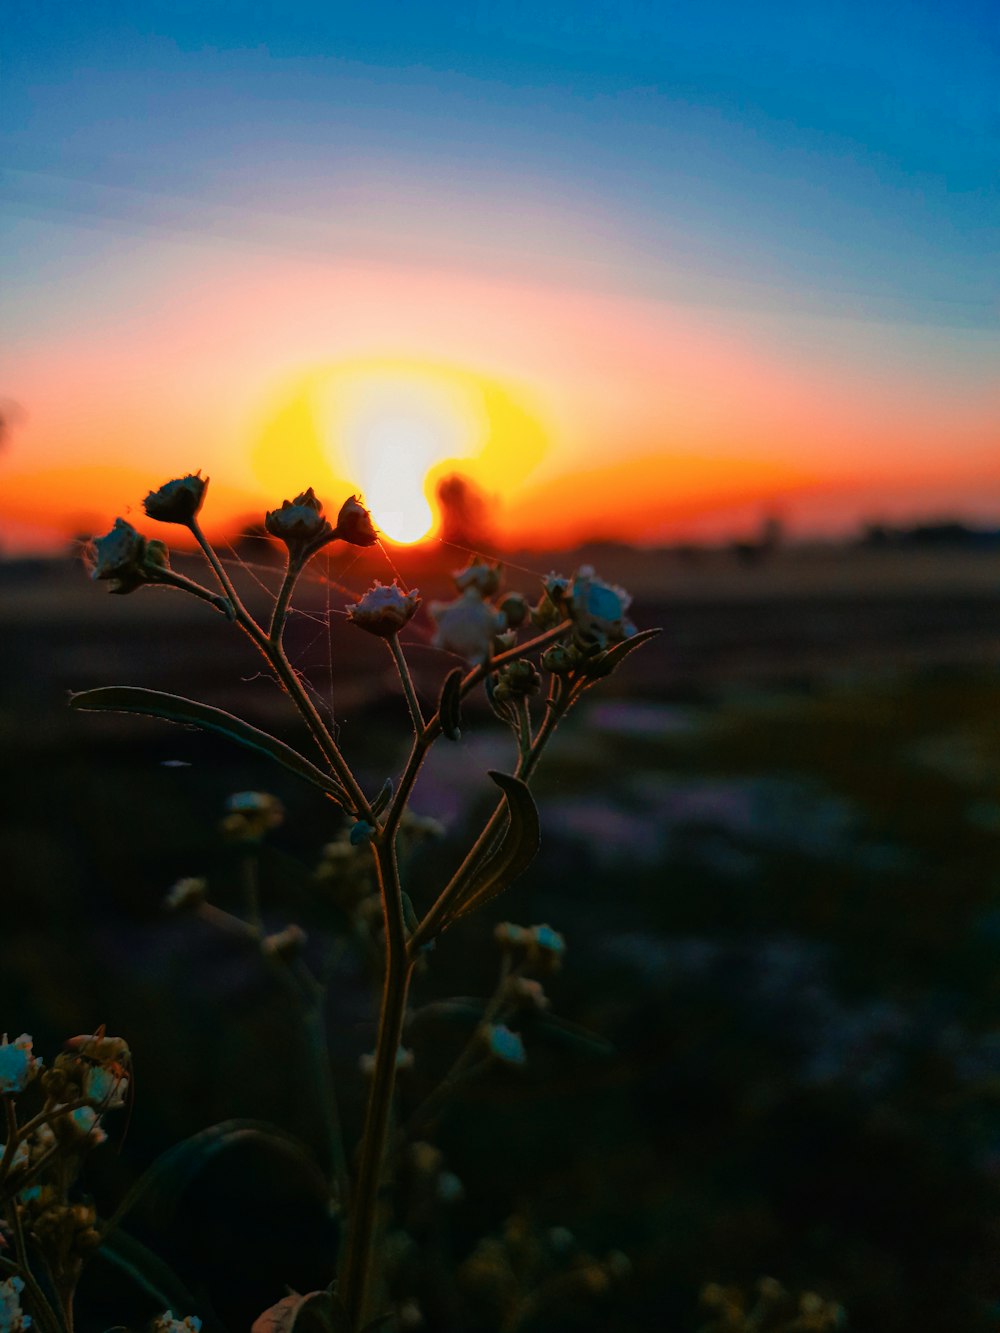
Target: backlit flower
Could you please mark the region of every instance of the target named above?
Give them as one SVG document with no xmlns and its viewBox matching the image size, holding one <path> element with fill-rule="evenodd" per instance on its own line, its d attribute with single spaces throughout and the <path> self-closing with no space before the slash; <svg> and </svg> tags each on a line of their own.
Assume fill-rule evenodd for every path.
<svg viewBox="0 0 1000 1333">
<path fill-rule="evenodd" d="M 484 600 L 475 587 L 470 587 L 453 603 L 432 603 L 429 609 L 437 627 L 433 642 L 436 647 L 453 652 L 474 664 L 482 663 L 491 656 L 495 636 L 505 628 L 505 617 L 493 606 Z"/>
<path fill-rule="evenodd" d="M 151 491 L 144 500 L 144 510 L 149 517 L 158 521 L 188 525 L 201 509 L 209 478 L 201 478 L 200 471 L 168 482 L 155 491 Z"/>
<path fill-rule="evenodd" d="M 384 585 L 376 580 L 359 601 L 346 607 L 348 622 L 380 637 L 391 638 L 414 616 L 421 602 L 417 589 L 404 592 L 395 581 L 390 585 Z"/>
<path fill-rule="evenodd" d="M 333 537 L 334 531 L 324 514 L 322 504 L 311 487 L 291 501 L 286 499 L 278 509 L 267 512 L 265 519 L 265 530 L 285 543 L 291 554 L 300 556 L 317 548 Z"/>
<path fill-rule="evenodd" d="M 365 547 L 376 544 L 378 537 L 368 510 L 359 501 L 355 496 L 348 499 L 340 509 L 334 534 L 336 538 L 358 546 Z"/>
<path fill-rule="evenodd" d="M 602 649 L 632 636 L 636 628 L 625 616 L 632 600 L 630 595 L 622 589 L 596 578 L 592 566 L 582 566 L 573 578 L 568 601 L 568 611 L 574 622 L 576 637 L 584 644 Z"/>
<path fill-rule="evenodd" d="M 110 592 L 118 594 L 126 594 L 147 583 L 156 582 L 162 571 L 170 569 L 167 549 L 161 541 L 148 541 L 129 523 L 119 516 L 110 532 L 93 540 L 90 544 L 88 555 L 92 580 L 110 581 Z"/>
</svg>

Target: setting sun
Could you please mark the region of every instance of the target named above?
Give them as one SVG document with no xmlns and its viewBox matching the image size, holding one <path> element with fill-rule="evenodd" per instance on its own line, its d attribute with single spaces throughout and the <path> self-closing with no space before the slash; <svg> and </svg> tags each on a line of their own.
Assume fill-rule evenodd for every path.
<svg viewBox="0 0 1000 1333">
<path fill-rule="evenodd" d="M 432 484 L 431 471 L 440 465 L 468 457 L 482 446 L 484 432 L 482 407 L 473 393 L 461 394 L 424 374 L 375 369 L 357 372 L 330 388 L 323 425 L 336 462 L 345 461 L 349 474 L 355 478 L 377 526 L 392 542 L 413 543 L 431 534 L 435 519 L 428 492 Z"/>
</svg>

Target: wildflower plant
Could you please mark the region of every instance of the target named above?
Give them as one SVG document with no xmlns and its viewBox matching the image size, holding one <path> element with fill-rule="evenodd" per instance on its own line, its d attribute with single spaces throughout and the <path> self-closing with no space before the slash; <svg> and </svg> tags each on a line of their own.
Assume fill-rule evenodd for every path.
<svg viewBox="0 0 1000 1333">
<path fill-rule="evenodd" d="M 315 555 L 335 541 L 366 548 L 379 540 L 369 514 L 356 497 L 348 498 L 332 523 L 311 488 L 267 513 L 264 528 L 286 551 L 282 582 L 267 615 L 260 617 L 245 603 L 198 521 L 209 482 L 196 473 L 166 483 L 144 500 L 149 518 L 189 529 L 207 562 L 207 584 L 173 572 L 166 547 L 121 519 L 90 547 L 91 575 L 122 595 L 152 584 L 186 591 L 226 617 L 254 646 L 308 728 L 313 753 L 307 754 L 229 712 L 190 698 L 127 685 L 93 689 L 71 696 L 72 709 L 124 711 L 200 727 L 265 755 L 324 793 L 346 825 L 325 847 L 312 882 L 318 899 L 335 904 L 365 947 L 380 990 L 375 1048 L 362 1063 L 369 1090 L 357 1152 L 345 1150 L 323 1023 L 324 980 L 307 962 L 307 936 L 295 923 L 266 934 L 260 909 L 257 859 L 261 842 L 284 816 L 279 801 L 265 793 L 243 792 L 229 799 L 223 829 L 243 856 L 244 910 L 241 916 L 213 905 L 204 879 L 184 879 L 168 894 L 171 910 L 195 912 L 252 943 L 299 1008 L 325 1102 L 329 1158 L 328 1187 L 342 1235 L 327 1291 L 285 1297 L 254 1324 L 255 1333 L 270 1333 L 316 1317 L 333 1333 L 415 1325 L 416 1314 L 404 1280 L 411 1238 L 384 1213 L 389 1182 L 406 1177 L 419 1199 L 429 1190 L 438 1204 L 461 1196 L 461 1185 L 424 1137 L 447 1097 L 485 1071 L 516 1070 L 530 1058 L 531 1021 L 550 1007 L 543 983 L 562 964 L 566 941 L 551 925 L 497 927 L 498 977 L 493 993 L 479 1008 L 473 1030 L 437 1087 L 405 1122 L 394 1112 L 397 1084 L 414 1063 L 408 1040 L 435 1005 L 410 1010 L 411 980 L 433 963 L 429 951 L 442 933 L 501 894 L 529 865 L 540 843 L 539 815 L 529 786 L 559 723 L 582 696 L 658 631 L 639 632 L 627 617 L 630 598 L 587 568 L 545 579 L 535 601 L 504 589 L 501 567 L 476 557 L 454 575 L 455 599 L 423 605 L 417 591 L 378 582 L 346 608 L 345 634 L 360 631 L 384 642 L 406 702 L 411 732 L 406 761 L 375 793 L 365 789 L 287 654 L 284 633 L 296 584 Z M 121 1105 L 128 1078 L 126 1057 L 100 1032 L 60 1058 L 42 1074 L 26 1037 L 0 1046 L 0 1091 L 9 1114 L 0 1178 L 16 1256 L 2 1260 L 8 1305 L 23 1300 L 44 1333 L 68 1333 L 78 1253 L 104 1234 L 84 1207 L 71 1243 L 44 1228 L 24 1190 L 45 1180 L 46 1163 L 98 1141 L 104 1113 Z M 408 806 L 425 758 L 437 741 L 456 742 L 462 736 L 464 703 L 479 689 L 514 740 L 516 758 L 511 772 L 489 771 L 497 802 L 458 866 L 420 911 L 410 899 L 405 881 L 409 849 L 441 832 L 435 821 L 417 818 Z M 507 1309 L 533 1308 L 532 1272 L 551 1285 L 603 1290 L 623 1264 L 577 1256 L 564 1264 L 550 1243 L 532 1240 L 532 1263 L 520 1263 Z M 436 646 L 461 660 L 444 674 L 433 711 L 424 711 L 399 635 L 416 617 L 430 613 Z M 16 1101 L 33 1080 L 45 1083 L 43 1109 L 19 1123 Z M 501 1242 L 485 1241 L 466 1264 L 473 1287 L 486 1261 Z M 33 1243 L 49 1268 L 48 1287 L 35 1279 L 27 1251 Z M 172 1328 L 182 1322 L 167 1312 L 159 1326 Z"/>
</svg>

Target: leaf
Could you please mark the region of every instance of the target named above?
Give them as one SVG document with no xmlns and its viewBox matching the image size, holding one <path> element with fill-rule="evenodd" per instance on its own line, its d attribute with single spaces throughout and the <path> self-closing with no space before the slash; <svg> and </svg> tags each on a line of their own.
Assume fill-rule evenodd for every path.
<svg viewBox="0 0 1000 1333">
<path fill-rule="evenodd" d="M 328 1290 L 318 1290 L 302 1295 L 292 1292 L 259 1315 L 251 1327 L 251 1333 L 352 1333 L 350 1317 L 346 1308 L 337 1294 Z"/>
<path fill-rule="evenodd" d="M 270 758 L 321 789 L 346 808 L 347 797 L 340 785 L 289 745 L 226 711 L 185 697 L 135 686 L 109 686 L 70 694 L 69 708 L 85 711 L 108 711 L 132 713 L 154 717 L 220 734 Z"/>
<path fill-rule="evenodd" d="M 591 1030 L 550 1013 L 533 1015 L 530 1019 L 530 1032 L 532 1036 L 537 1034 L 558 1046 L 597 1058 L 609 1058 L 615 1055 L 616 1049 L 612 1042 Z"/>
<path fill-rule="evenodd" d="M 308 1149 L 295 1137 L 266 1122 L 238 1119 L 233 1119 L 208 1127 L 176 1145 L 160 1156 L 129 1190 L 105 1227 L 104 1235 L 110 1235 L 123 1219 L 141 1202 L 161 1227 L 168 1225 L 182 1196 L 206 1166 L 222 1153 L 251 1144 L 268 1147 L 293 1160 L 312 1177 L 318 1196 L 326 1200 L 327 1188 L 324 1176 Z"/>
<path fill-rule="evenodd" d="M 317 1291 L 307 1295 L 297 1311 L 293 1326 L 293 1333 L 352 1333 L 351 1322 L 347 1309 L 337 1295 L 328 1291 Z"/>
<path fill-rule="evenodd" d="M 540 842 L 540 827 L 537 809 L 527 784 L 514 776 L 491 770 L 487 775 L 501 788 L 507 805 L 508 825 L 501 840 L 492 855 L 471 873 L 471 878 L 444 922 L 446 926 L 499 895 L 527 868 L 536 855 Z"/>
<path fill-rule="evenodd" d="M 587 670 L 587 674 L 594 679 L 610 676 L 632 651 L 656 637 L 663 631 L 657 627 L 638 632 L 610 648 Z"/>
<path fill-rule="evenodd" d="M 199 1301 L 172 1268 L 141 1242 L 124 1232 L 119 1231 L 113 1239 L 104 1239 L 98 1251 L 100 1259 L 109 1264 L 130 1281 L 152 1301 L 161 1313 L 169 1309 L 179 1316 L 197 1312 L 202 1324 L 203 1333 L 225 1333 L 225 1329 L 216 1316 Z"/>
<path fill-rule="evenodd" d="M 464 674 L 462 668 L 456 666 L 446 677 L 442 685 L 438 705 L 438 714 L 443 735 L 449 740 L 458 741 L 461 737 L 461 717 L 460 713 L 461 695 L 461 685 Z"/>
</svg>

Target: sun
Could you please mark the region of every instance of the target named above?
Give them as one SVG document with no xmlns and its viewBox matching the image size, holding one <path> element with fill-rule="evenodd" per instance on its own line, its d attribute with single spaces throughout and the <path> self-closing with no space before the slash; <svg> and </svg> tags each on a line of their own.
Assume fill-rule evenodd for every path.
<svg viewBox="0 0 1000 1333">
<path fill-rule="evenodd" d="M 478 450 L 482 430 L 473 413 L 428 381 L 375 374 L 361 377 L 340 388 L 338 446 L 348 462 L 377 528 L 394 543 L 415 543 L 431 535 L 435 522 L 428 492 L 430 472 L 445 460 L 458 460 Z"/>
<path fill-rule="evenodd" d="M 438 521 L 436 485 L 451 473 L 459 473 L 503 506 L 545 454 L 548 434 L 523 387 L 456 365 L 413 357 L 366 356 L 313 366 L 277 386 L 263 409 L 259 433 L 251 458 L 256 479 L 267 495 L 294 494 L 311 485 L 323 497 L 359 493 L 381 534 L 392 543 L 413 544 L 434 535 Z"/>
</svg>

